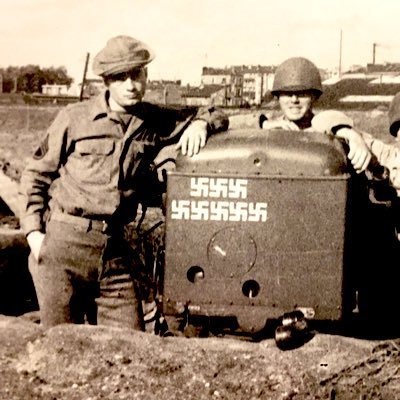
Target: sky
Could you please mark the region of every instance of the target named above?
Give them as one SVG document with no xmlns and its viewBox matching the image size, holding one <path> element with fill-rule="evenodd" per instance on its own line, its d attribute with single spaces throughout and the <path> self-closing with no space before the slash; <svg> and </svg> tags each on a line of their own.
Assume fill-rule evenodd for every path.
<svg viewBox="0 0 400 400">
<path fill-rule="evenodd" d="M 0 26 L 0 67 L 34 64 L 43 67 L 66 67 L 69 74 L 79 83 L 82 79 L 86 57 L 90 53 L 90 60 L 103 48 L 109 38 L 122 34 L 132 36 L 145 42 L 156 52 L 156 58 L 149 66 L 149 79 L 181 79 L 183 83 L 200 84 L 202 66 L 223 67 L 233 65 L 277 65 L 289 57 L 300 56 L 308 58 L 321 68 L 337 68 L 341 59 L 342 72 L 352 65 L 365 65 L 372 62 L 373 43 L 377 43 L 376 50 L 376 63 L 400 62 L 400 1 L 395 0 L 179 0 L 0 0 L 2 19 Z M 89 62 L 88 77 L 94 77 Z"/>
</svg>

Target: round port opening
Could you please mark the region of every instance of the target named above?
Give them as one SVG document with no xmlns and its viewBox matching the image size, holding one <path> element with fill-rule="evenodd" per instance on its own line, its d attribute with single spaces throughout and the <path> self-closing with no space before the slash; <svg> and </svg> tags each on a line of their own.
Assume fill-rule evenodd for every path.
<svg viewBox="0 0 400 400">
<path fill-rule="evenodd" d="M 242 293 L 247 297 L 251 299 L 256 297 L 259 294 L 260 290 L 260 285 L 254 280 L 249 280 L 245 282 L 244 283 L 242 287 Z"/>
<path fill-rule="evenodd" d="M 189 268 L 187 272 L 187 278 L 190 282 L 195 283 L 199 282 L 203 280 L 205 276 L 204 274 L 204 270 L 199 266 L 193 266 Z"/>
</svg>

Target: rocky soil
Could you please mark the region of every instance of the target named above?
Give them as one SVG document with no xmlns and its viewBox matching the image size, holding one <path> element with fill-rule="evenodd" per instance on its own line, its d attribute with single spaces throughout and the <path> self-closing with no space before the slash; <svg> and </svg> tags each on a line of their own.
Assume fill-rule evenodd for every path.
<svg viewBox="0 0 400 400">
<path fill-rule="evenodd" d="M 301 347 L 288 351 L 278 350 L 273 339 L 254 342 L 223 337 L 204 338 L 162 337 L 113 327 L 80 325 L 62 325 L 44 331 L 32 317 L 0 317 L 0 398 L 5 400 L 52 399 L 85 400 L 110 399 L 241 399 L 381 399 L 388 400 L 400 398 L 400 340 L 373 341 L 319 333 Z"/>
</svg>

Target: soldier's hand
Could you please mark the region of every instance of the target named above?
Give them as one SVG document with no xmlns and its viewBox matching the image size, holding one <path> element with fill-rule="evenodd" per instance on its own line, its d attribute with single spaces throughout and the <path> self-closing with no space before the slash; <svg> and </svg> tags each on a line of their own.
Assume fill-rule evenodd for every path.
<svg viewBox="0 0 400 400">
<path fill-rule="evenodd" d="M 300 129 L 294 122 L 287 120 L 282 119 L 280 120 L 267 120 L 263 121 L 262 125 L 262 129 L 269 130 L 276 129 L 280 129 L 292 131 L 299 131 Z"/>
<path fill-rule="evenodd" d="M 361 135 L 355 129 L 345 127 L 340 129 L 336 132 L 336 136 L 344 138 L 347 142 L 349 146 L 349 150 L 348 157 L 357 173 L 360 173 L 366 170 L 371 160 L 372 156 L 369 150 L 367 145 Z"/>
<path fill-rule="evenodd" d="M 39 255 L 43 241 L 45 234 L 39 231 L 33 231 L 27 235 L 27 240 L 32 253 L 35 259 L 37 260 L 39 259 Z"/>
<path fill-rule="evenodd" d="M 201 148 L 205 146 L 207 138 L 207 122 L 202 120 L 195 120 L 183 133 L 179 141 L 175 147 L 175 149 L 180 149 L 183 155 L 187 155 L 191 157 L 199 152 Z"/>
</svg>

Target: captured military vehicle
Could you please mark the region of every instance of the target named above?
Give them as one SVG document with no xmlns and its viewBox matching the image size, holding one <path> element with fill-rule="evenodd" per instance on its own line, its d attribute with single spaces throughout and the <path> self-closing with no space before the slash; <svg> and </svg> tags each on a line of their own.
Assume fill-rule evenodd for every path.
<svg viewBox="0 0 400 400">
<path fill-rule="evenodd" d="M 354 172 L 346 157 L 346 145 L 332 136 L 311 132 L 267 131 L 249 129 L 230 131 L 211 137 L 205 148 L 195 157 L 177 157 L 175 170 L 167 172 L 167 187 L 165 241 L 165 260 L 159 260 L 155 275 L 158 281 L 159 295 L 166 316 L 180 317 L 189 324 L 224 325 L 231 330 L 254 334 L 263 330 L 270 320 L 277 320 L 289 326 L 305 320 L 346 322 L 380 316 L 384 320 L 399 303 L 396 291 L 399 274 L 394 258 L 398 253 L 398 242 L 393 222 L 394 199 L 385 181 L 370 181 Z"/>
</svg>

